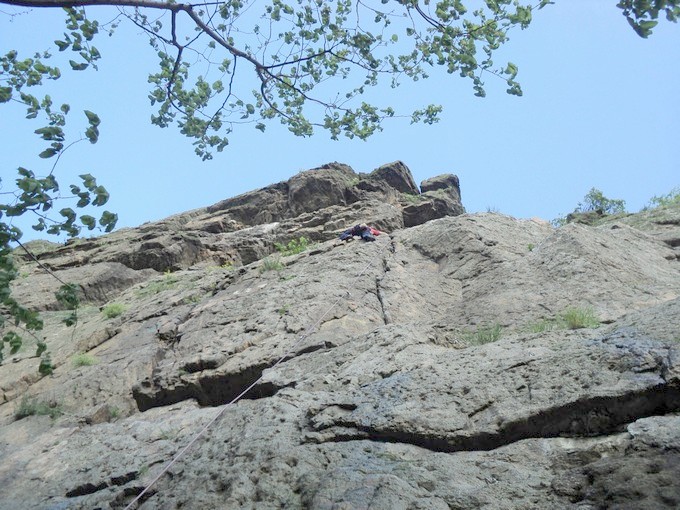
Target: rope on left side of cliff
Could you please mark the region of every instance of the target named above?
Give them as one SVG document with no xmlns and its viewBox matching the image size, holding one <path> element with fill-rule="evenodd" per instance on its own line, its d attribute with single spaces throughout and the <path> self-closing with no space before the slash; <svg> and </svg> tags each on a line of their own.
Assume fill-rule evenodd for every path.
<svg viewBox="0 0 680 510">
<path fill-rule="evenodd" d="M 260 382 L 264 376 L 264 371 L 259 377 L 246 388 L 229 402 L 223 406 L 209 422 L 193 437 L 191 441 L 180 450 L 175 455 L 145 487 L 124 509 L 129 510 L 136 508 L 136 505 L 142 498 L 172 467 L 223 415 L 231 405 L 237 402 Z M 303 330 L 299 337 L 269 369 L 274 369 L 292 354 L 297 346 L 299 345 L 313 333 L 330 313 L 333 308 L 338 305 L 341 301 L 350 297 L 351 293 L 347 290 L 344 294 L 337 298 L 313 324 Z M 391 239 L 381 246 L 377 256 L 371 257 L 370 261 L 359 273 L 355 278 L 359 279 L 365 275 L 368 271 L 381 257 L 383 253 L 391 244 Z"/>
</svg>

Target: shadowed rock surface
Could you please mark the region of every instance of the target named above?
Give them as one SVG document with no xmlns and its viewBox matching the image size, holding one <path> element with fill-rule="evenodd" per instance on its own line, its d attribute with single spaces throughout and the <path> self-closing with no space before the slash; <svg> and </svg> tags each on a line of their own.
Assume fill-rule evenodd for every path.
<svg viewBox="0 0 680 510">
<path fill-rule="evenodd" d="M 498 214 L 464 214 L 457 177 L 448 174 L 425 180 L 419 190 L 406 166 L 398 161 L 363 175 L 338 162 L 296 175 L 290 180 L 151 224 L 61 246 L 40 244 L 38 259 L 65 280 L 78 284 L 82 301 L 77 328 L 67 328 L 53 294 L 57 285 L 33 262 L 25 259 L 15 291 L 18 298 L 43 312 L 46 337 L 56 369 L 51 377 L 39 377 L 32 341 L 0 367 L 0 509 L 124 508 L 218 412 L 222 416 L 143 498 L 140 508 L 246 508 L 375 509 L 678 508 L 680 502 L 680 275 L 678 208 L 667 207 L 619 218 L 602 218 L 597 226 L 573 223 L 557 229 L 539 219 L 521 220 Z M 337 241 L 339 232 L 363 221 L 385 231 L 374 243 Z M 54 418 L 32 414 L 17 420 L 31 402 L 62 412 Z M 281 252 L 283 245 L 304 236 L 311 242 L 302 253 Z M 239 402 L 223 407 L 253 384 Z M 77 362 L 79 352 L 90 355 L 89 363 Z M 106 312 L 115 303 L 120 315 Z"/>
</svg>

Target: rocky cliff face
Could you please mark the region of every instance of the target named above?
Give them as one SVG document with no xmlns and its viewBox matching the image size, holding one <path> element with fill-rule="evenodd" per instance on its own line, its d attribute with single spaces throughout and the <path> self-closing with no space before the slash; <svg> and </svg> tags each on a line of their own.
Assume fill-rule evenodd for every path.
<svg viewBox="0 0 680 510">
<path fill-rule="evenodd" d="M 520 220 L 497 214 L 464 215 L 457 177 L 449 175 L 426 180 L 419 190 L 405 165 L 396 163 L 359 175 L 345 165 L 333 164 L 297 175 L 290 180 L 163 221 L 60 247 L 43 247 L 38 259 L 65 280 L 78 283 L 83 304 L 77 328 L 66 328 L 53 293 L 58 284 L 27 259 L 15 291 L 22 300 L 44 311 L 46 337 L 56 369 L 52 377 L 39 377 L 31 344 L 0 366 L 0 508 L 125 508 L 187 444 L 192 445 L 140 499 L 140 508 L 247 508 L 376 509 L 677 508 L 680 504 L 680 230 L 678 210 L 669 208 L 592 226 L 572 223 L 557 230 L 541 220 Z M 339 232 L 363 221 L 385 231 L 374 243 L 337 241 Z M 280 247 L 304 236 L 312 243 L 300 254 Z M 249 388 L 236 404 L 228 404 Z"/>
</svg>

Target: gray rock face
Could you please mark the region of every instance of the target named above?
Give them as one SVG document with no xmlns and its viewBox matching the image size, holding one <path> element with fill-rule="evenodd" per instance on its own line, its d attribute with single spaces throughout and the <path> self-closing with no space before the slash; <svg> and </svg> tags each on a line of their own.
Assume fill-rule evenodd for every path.
<svg viewBox="0 0 680 510">
<path fill-rule="evenodd" d="M 414 194 L 418 194 L 419 192 L 414 180 L 408 168 L 401 162 L 397 161 L 380 167 L 372 172 L 369 177 L 376 180 L 383 181 L 393 188 L 402 193 Z"/>
<path fill-rule="evenodd" d="M 46 335 L 56 369 L 52 376 L 39 378 L 31 344 L 0 366 L 0 508 L 125 508 L 186 445 L 191 445 L 141 499 L 139 508 L 245 508 L 376 509 L 677 508 L 680 503 L 680 262 L 669 239 L 678 234 L 665 224 L 663 234 L 635 216 L 596 227 L 572 223 L 557 230 L 542 220 L 520 220 L 497 214 L 461 215 L 459 181 L 452 175 L 425 180 L 419 195 L 397 164 L 365 177 L 335 163 L 268 188 L 134 230 L 47 250 L 40 258 L 60 275 L 80 284 L 85 301 L 76 330 L 66 328 L 51 297 L 52 285 L 27 261 L 16 293 L 44 311 Z M 337 241 L 337 232 L 364 220 L 386 231 L 374 243 Z M 314 243 L 298 254 L 272 253 L 274 245 L 304 236 Z M 442 216 L 407 228 L 418 216 L 408 210 L 436 211 L 437 200 L 450 201 Z M 62 411 L 52 418 L 25 411 L 31 402 Z M 121 304 L 122 314 L 110 318 L 98 308 L 106 302 Z M 93 363 L 77 363 L 76 353 L 88 353 Z"/>
<path fill-rule="evenodd" d="M 118 262 L 134 270 L 151 269 L 160 272 L 184 269 L 203 263 L 209 265 L 230 263 L 236 265 L 247 265 L 272 253 L 277 242 L 283 244 L 303 236 L 315 241 L 326 241 L 337 237 L 340 232 L 358 223 L 367 223 L 387 232 L 449 215 L 458 215 L 464 212 L 457 188 L 451 188 L 450 192 L 440 191 L 440 195 L 423 194 L 418 197 L 420 212 L 415 212 L 402 198 L 403 193 L 418 194 L 412 175 L 404 163 L 397 162 L 381 167 L 370 174 L 357 174 L 346 164 L 332 163 L 299 174 L 286 181 L 222 201 L 209 207 L 177 215 L 162 221 L 143 225 L 137 229 L 123 229 L 103 238 L 73 241 L 63 247 L 45 248 L 37 257 L 52 270 L 105 262 Z"/>
</svg>

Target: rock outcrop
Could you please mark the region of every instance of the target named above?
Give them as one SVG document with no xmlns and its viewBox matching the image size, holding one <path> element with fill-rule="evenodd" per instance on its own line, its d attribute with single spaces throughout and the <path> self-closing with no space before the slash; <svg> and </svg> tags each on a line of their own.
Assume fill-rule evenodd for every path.
<svg viewBox="0 0 680 510">
<path fill-rule="evenodd" d="M 24 261 L 16 295 L 44 313 L 46 335 L 56 369 L 51 377 L 38 377 L 31 343 L 0 366 L 0 508 L 125 508 L 179 452 L 195 441 L 139 501 L 139 508 L 247 508 L 376 509 L 677 508 L 680 503 L 680 264 L 674 242 L 680 235 L 674 207 L 602 222 L 598 227 L 575 223 L 556 229 L 543 220 L 520 220 L 498 214 L 463 215 L 458 179 L 450 174 L 425 180 L 418 191 L 406 166 L 395 162 L 366 175 L 334 162 L 272 186 L 158 222 L 61 247 L 41 245 L 40 262 L 80 287 L 83 304 L 76 329 L 64 327 L 51 282 L 32 261 Z M 362 221 L 386 231 L 374 243 L 338 241 L 337 233 Z M 279 246 L 304 236 L 312 242 L 303 252 L 281 251 Z M 114 303 L 120 314 L 103 313 Z M 73 356 L 87 352 L 89 362 Z"/>
<path fill-rule="evenodd" d="M 303 236 L 314 241 L 325 241 L 336 238 L 339 232 L 358 223 L 367 222 L 379 229 L 389 232 L 442 217 L 464 213 L 457 176 L 449 175 L 439 176 L 440 187 L 427 187 L 420 193 L 408 168 L 400 161 L 381 167 L 369 174 L 356 173 L 347 165 L 332 163 L 299 174 L 286 181 L 222 201 L 212 206 L 177 215 L 162 221 L 145 224 L 135 229 L 124 229 L 100 238 L 70 241 L 66 246 L 56 248 L 42 244 L 38 257 L 42 263 L 55 270 L 106 262 L 118 262 L 133 270 L 152 269 L 159 272 L 183 270 L 201 263 L 208 265 L 247 265 L 272 253 L 276 243 L 285 243 Z"/>
</svg>

